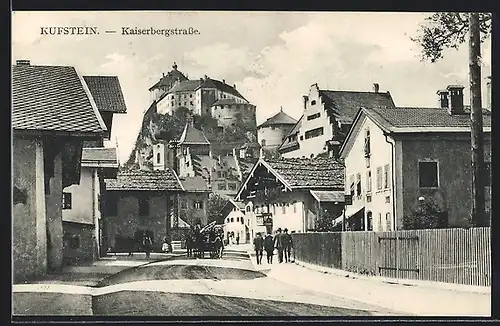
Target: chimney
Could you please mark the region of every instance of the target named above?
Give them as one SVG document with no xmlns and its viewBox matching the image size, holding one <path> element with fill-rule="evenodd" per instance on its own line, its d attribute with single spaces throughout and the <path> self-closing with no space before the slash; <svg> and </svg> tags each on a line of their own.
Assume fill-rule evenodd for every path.
<svg viewBox="0 0 500 326">
<path fill-rule="evenodd" d="M 172 70 L 177 70 L 178 67 L 175 61 L 172 67 L 174 69 Z"/>
<path fill-rule="evenodd" d="M 16 65 L 30 65 L 30 60 L 17 60 L 16 63 Z"/>
<path fill-rule="evenodd" d="M 460 85 L 449 85 L 447 88 L 448 92 L 449 102 L 448 111 L 450 115 L 461 114 L 465 113 L 464 112 L 463 93 L 464 86 Z"/>
<path fill-rule="evenodd" d="M 448 90 L 438 90 L 437 94 L 439 97 L 439 107 L 444 109 L 448 109 L 449 104 L 448 97 Z"/>
<path fill-rule="evenodd" d="M 308 96 L 306 95 L 304 95 L 303 98 L 303 107 L 305 111 L 306 109 L 306 105 L 308 100 Z"/>
<path fill-rule="evenodd" d="M 207 80 L 208 78 L 208 76 L 206 75 L 204 75 L 204 80 Z"/>
<path fill-rule="evenodd" d="M 486 99 L 486 105 L 487 109 L 491 110 L 492 109 L 491 102 L 492 104 L 491 89 L 491 76 L 488 76 L 487 78 L 487 82 Z"/>
<path fill-rule="evenodd" d="M 162 73 L 162 77 L 165 77 L 165 73 Z"/>
<path fill-rule="evenodd" d="M 379 93 L 379 85 L 378 83 L 374 83 L 373 85 L 373 89 L 375 93 Z"/>
<path fill-rule="evenodd" d="M 225 79 L 222 80 L 223 84 L 226 84 Z"/>
<path fill-rule="evenodd" d="M 236 89 L 236 84 L 233 84 L 233 88 Z"/>
</svg>

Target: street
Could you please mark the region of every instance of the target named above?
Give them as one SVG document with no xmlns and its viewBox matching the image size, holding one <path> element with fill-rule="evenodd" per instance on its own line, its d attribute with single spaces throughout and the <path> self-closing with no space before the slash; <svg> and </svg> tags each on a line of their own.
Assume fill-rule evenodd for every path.
<svg viewBox="0 0 500 326">
<path fill-rule="evenodd" d="M 257 271 L 244 249 L 232 248 L 225 251 L 222 259 L 198 259 L 188 258 L 184 255 L 161 260 L 143 261 L 144 264 L 127 268 L 107 276 L 98 281 L 85 286 L 72 284 L 67 278 L 63 282 L 47 281 L 37 284 L 18 285 L 14 286 L 13 303 L 14 315 L 76 315 L 117 316 L 354 316 L 395 315 L 392 312 L 351 300 L 305 289 L 278 281 L 265 275 L 265 270 Z M 298 278 L 297 282 L 307 282 Z M 82 284 L 81 276 L 78 284 Z"/>
</svg>

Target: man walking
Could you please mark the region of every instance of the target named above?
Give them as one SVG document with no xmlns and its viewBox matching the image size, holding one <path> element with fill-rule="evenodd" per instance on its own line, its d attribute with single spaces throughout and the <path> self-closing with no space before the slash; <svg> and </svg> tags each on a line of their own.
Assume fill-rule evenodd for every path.
<svg viewBox="0 0 500 326">
<path fill-rule="evenodd" d="M 152 247 L 152 245 L 153 243 L 151 238 L 147 232 L 148 231 L 144 231 L 143 246 L 146 256 L 146 258 L 150 258 L 150 254 Z"/>
<path fill-rule="evenodd" d="M 254 241 L 254 248 L 256 255 L 257 260 L 257 264 L 262 264 L 263 248 L 264 244 L 264 240 L 262 237 L 260 232 L 258 233 L 257 233 L 255 238 Z"/>
<path fill-rule="evenodd" d="M 269 234 L 271 233 L 267 234 L 264 240 L 264 248 L 266 252 L 267 256 L 267 262 L 268 264 L 272 264 L 273 255 L 274 249 L 274 240 L 271 234 Z"/>
<path fill-rule="evenodd" d="M 283 240 L 283 235 L 281 232 L 281 228 L 277 228 L 277 233 L 275 237 L 275 247 L 278 251 L 278 262 L 281 263 L 283 262 L 284 245 Z"/>
<path fill-rule="evenodd" d="M 288 233 L 288 229 L 285 228 L 284 231 L 284 235 L 285 237 L 284 242 L 284 246 L 285 262 L 292 262 L 291 254 L 291 250 L 293 247 L 293 242 L 291 234 Z"/>
</svg>

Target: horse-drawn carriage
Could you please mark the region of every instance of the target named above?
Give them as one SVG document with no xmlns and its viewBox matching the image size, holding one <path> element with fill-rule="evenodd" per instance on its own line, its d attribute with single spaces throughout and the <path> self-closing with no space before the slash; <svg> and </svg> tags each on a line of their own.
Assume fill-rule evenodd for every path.
<svg viewBox="0 0 500 326">
<path fill-rule="evenodd" d="M 213 222 L 198 230 L 194 230 L 190 240 L 190 246 L 188 246 L 188 257 L 190 254 L 190 248 L 194 257 L 201 258 L 205 258 L 205 253 L 209 252 L 209 258 L 221 258 L 223 253 L 224 246 L 223 245 L 223 225 L 216 225 L 216 222 Z"/>
</svg>

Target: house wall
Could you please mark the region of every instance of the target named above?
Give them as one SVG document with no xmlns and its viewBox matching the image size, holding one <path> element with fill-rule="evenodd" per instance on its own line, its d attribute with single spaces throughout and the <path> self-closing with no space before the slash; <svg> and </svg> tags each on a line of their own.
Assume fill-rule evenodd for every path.
<svg viewBox="0 0 500 326">
<path fill-rule="evenodd" d="M 75 223 L 63 221 L 63 227 L 64 231 L 63 238 L 63 242 L 64 264 L 76 264 L 95 260 L 98 258 L 98 254 L 96 245 L 95 230 L 94 225 Z"/>
<path fill-rule="evenodd" d="M 382 130 L 370 119 L 365 117 L 360 123 L 360 128 L 350 137 L 355 137 L 353 145 L 345 159 L 345 189 L 346 193 L 350 193 L 351 178 L 354 176 L 356 185 L 358 172 L 361 177 L 361 194 L 355 193 L 352 199 L 352 205 L 346 206 L 346 218 L 358 211 L 365 206 L 365 220 L 364 225 L 366 230 L 368 224 L 366 219 L 371 211 L 372 217 L 373 231 L 389 231 L 394 227 L 392 204 L 392 190 L 393 188 L 391 174 L 392 153 L 391 144 L 387 142 Z M 389 165 L 389 187 L 385 189 L 383 184 L 381 190 L 377 189 L 377 168 L 382 167 L 382 182 L 384 175 L 384 166 Z M 370 133 L 370 143 L 371 151 L 368 168 L 365 156 L 365 136 L 368 129 Z M 371 172 L 371 192 L 368 191 L 368 172 Z"/>
<path fill-rule="evenodd" d="M 192 226 L 194 225 L 198 219 L 201 221 L 202 225 L 206 225 L 208 223 L 207 208 L 209 193 L 196 193 L 184 192 L 179 195 L 179 216 L 186 222 Z M 200 209 L 195 208 L 195 202 L 200 201 L 203 203 L 203 207 Z"/>
<path fill-rule="evenodd" d="M 282 154 L 282 156 L 286 158 L 301 157 L 310 157 L 312 153 L 314 156 L 327 151 L 326 142 L 332 138 L 334 131 L 333 125 L 330 123 L 330 119 L 327 115 L 326 111 L 319 95 L 318 89 L 314 84 L 309 91 L 309 99 L 306 104 L 304 112 L 304 117 L 301 123 L 300 130 L 298 134 L 298 141 L 300 145 L 299 149 Z M 307 139 L 305 137 L 305 133 L 310 130 L 323 127 L 323 135 Z M 306 117 L 319 113 L 320 117 L 309 121 Z M 317 102 L 312 106 L 313 101 Z"/>
<path fill-rule="evenodd" d="M 164 170 L 167 165 L 167 156 L 168 151 L 166 151 L 165 145 L 161 143 L 160 143 L 153 146 L 153 160 L 152 158 L 153 164 L 153 170 Z"/>
<path fill-rule="evenodd" d="M 401 138 L 402 146 L 402 172 L 404 189 L 403 196 L 403 214 L 410 214 L 416 207 L 420 196 L 427 198 L 431 197 L 440 207 L 448 211 L 448 227 L 461 227 L 469 225 L 468 219 L 471 208 L 471 173 L 470 136 L 466 134 L 453 134 L 451 135 L 423 135 Z M 438 168 L 439 188 L 419 188 L 419 164 L 420 160 L 438 160 Z M 491 162 L 491 145 L 489 135 L 485 140 L 485 162 Z M 486 209 L 489 210 L 491 206 L 491 190 L 488 186 L 486 193 Z"/>
<path fill-rule="evenodd" d="M 46 216 L 49 238 L 48 245 L 49 243 L 48 252 L 48 268 L 52 270 L 60 270 L 63 264 L 63 237 L 62 214 L 62 169 L 61 154 L 59 154 L 55 157 L 54 164 L 54 176 L 50 180 L 50 192 L 45 196 L 46 208 Z"/>
<path fill-rule="evenodd" d="M 276 148 L 281 144 L 284 138 L 289 132 L 294 125 L 277 125 L 275 126 L 270 126 L 262 127 L 258 129 L 258 142 L 261 146 L 264 139 L 265 141 L 265 145 L 263 148 L 267 149 Z"/>
<path fill-rule="evenodd" d="M 217 105 L 211 107 L 211 111 L 212 117 L 218 120 L 218 126 L 224 127 L 235 126 L 235 125 L 239 119 L 249 122 L 250 121 L 255 121 L 256 108 L 254 105 L 245 103 L 240 103 L 238 104 Z"/>
<path fill-rule="evenodd" d="M 47 269 L 47 248 L 46 225 L 45 197 L 44 193 L 43 150 L 42 144 L 34 139 L 24 139 L 14 136 L 13 141 L 13 151 L 12 180 L 13 186 L 18 188 L 23 195 L 27 196 L 25 202 L 14 204 L 12 214 L 12 241 L 13 265 L 13 273 L 14 281 L 17 282 L 34 277 L 45 273 Z"/>
<path fill-rule="evenodd" d="M 251 243 L 250 221 L 248 217 L 239 209 L 235 208 L 226 217 L 224 221 L 224 237 L 227 237 L 227 232 L 234 232 L 234 242 L 238 233 L 240 238 L 240 243 Z M 247 227 L 249 232 L 247 240 L 247 231 L 246 233 Z"/>
<path fill-rule="evenodd" d="M 63 221 L 79 223 L 92 224 L 94 223 L 94 213 L 95 209 L 94 194 L 93 190 L 95 190 L 94 170 L 90 168 L 82 168 L 81 170 L 80 185 L 72 185 L 64 188 L 63 192 L 72 194 L 72 205 L 71 209 L 62 209 L 62 217 Z"/>
<path fill-rule="evenodd" d="M 149 216 L 139 216 L 139 206 L 138 195 L 125 191 L 116 192 L 114 190 L 112 196 L 118 196 L 117 209 L 117 216 L 105 216 L 108 231 L 107 237 L 110 248 L 114 248 L 116 244 L 116 240 L 117 236 L 126 237 L 134 237 L 134 233 L 139 230 L 150 230 L 154 232 L 154 248 L 161 249 L 162 238 L 166 236 L 167 228 L 167 221 L 170 221 L 169 211 L 167 205 L 167 195 L 151 195 L 149 202 Z"/>
</svg>

